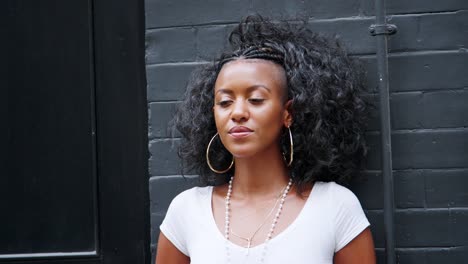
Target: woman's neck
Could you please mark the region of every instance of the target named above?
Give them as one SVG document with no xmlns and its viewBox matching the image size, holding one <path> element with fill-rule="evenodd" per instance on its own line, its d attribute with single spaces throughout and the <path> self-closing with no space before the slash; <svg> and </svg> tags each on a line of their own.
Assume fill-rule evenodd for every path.
<svg viewBox="0 0 468 264">
<path fill-rule="evenodd" d="M 276 193 L 286 186 L 289 180 L 288 172 L 285 163 L 281 154 L 277 152 L 269 155 L 264 154 L 246 158 L 235 158 L 235 171 L 233 185 L 233 195 L 239 199 L 252 199 L 278 194 Z"/>
</svg>

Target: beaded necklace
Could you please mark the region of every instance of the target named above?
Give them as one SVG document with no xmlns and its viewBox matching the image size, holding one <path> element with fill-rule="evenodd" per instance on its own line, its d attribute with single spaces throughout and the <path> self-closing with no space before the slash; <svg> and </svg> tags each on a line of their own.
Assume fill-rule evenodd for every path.
<svg viewBox="0 0 468 264">
<path fill-rule="evenodd" d="M 291 187 L 292 183 L 292 179 L 290 178 L 288 183 L 282 194 L 278 208 L 265 240 L 259 263 L 263 263 L 268 249 L 267 245 L 269 241 L 272 237 L 273 233 L 279 218 L 287 195 Z M 232 176 L 229 182 L 227 194 L 225 198 L 225 220 L 224 233 L 226 240 L 226 259 L 228 264 L 231 263 L 230 249 L 229 244 L 230 216 L 230 208 L 232 189 L 233 178 Z M 249 243 L 249 249 L 250 247 L 250 241 Z"/>
</svg>

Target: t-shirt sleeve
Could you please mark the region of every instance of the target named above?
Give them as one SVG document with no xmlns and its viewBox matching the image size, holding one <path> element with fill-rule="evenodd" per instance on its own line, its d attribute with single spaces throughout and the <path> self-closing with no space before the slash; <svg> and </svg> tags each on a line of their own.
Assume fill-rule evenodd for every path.
<svg viewBox="0 0 468 264">
<path fill-rule="evenodd" d="M 174 198 L 171 203 L 168 209 L 165 217 L 160 227 L 161 231 L 170 242 L 180 251 L 187 256 L 189 256 L 186 243 L 186 230 L 187 224 L 185 219 L 184 214 L 187 196 L 187 190 Z"/>
<path fill-rule="evenodd" d="M 365 215 L 358 198 L 348 189 L 335 183 L 336 190 L 333 193 L 334 208 L 337 210 L 334 218 L 335 240 L 335 252 L 339 251 L 361 233 L 364 229 L 370 225 Z"/>
</svg>

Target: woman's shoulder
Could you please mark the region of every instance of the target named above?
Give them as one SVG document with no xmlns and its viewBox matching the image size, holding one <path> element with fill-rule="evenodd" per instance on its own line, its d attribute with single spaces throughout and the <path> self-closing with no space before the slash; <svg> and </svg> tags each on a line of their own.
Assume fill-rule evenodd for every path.
<svg viewBox="0 0 468 264">
<path fill-rule="evenodd" d="M 174 197 L 170 205 L 170 207 L 175 208 L 185 208 L 194 204 L 195 203 L 199 203 L 206 199 L 206 198 L 210 197 L 213 186 L 200 187 L 196 186 L 198 187 L 193 187 L 183 191 Z"/>
<path fill-rule="evenodd" d="M 331 200 L 335 203 L 354 203 L 358 202 L 359 203 L 358 199 L 354 193 L 351 190 L 344 186 L 332 181 L 330 182 L 319 182 L 321 181 L 314 183 L 314 188 L 318 188 L 317 192 L 321 193 Z"/>
<path fill-rule="evenodd" d="M 318 181 L 314 183 L 314 188 L 318 188 L 325 191 L 329 192 L 340 193 L 347 193 L 351 192 L 348 188 L 333 181 L 328 182 Z"/>
<path fill-rule="evenodd" d="M 188 209 L 201 206 L 206 203 L 204 202 L 210 197 L 211 191 L 213 187 L 209 186 L 207 187 L 193 187 L 184 191 L 180 193 L 174 197 L 169 205 L 168 212 L 186 212 Z"/>
</svg>

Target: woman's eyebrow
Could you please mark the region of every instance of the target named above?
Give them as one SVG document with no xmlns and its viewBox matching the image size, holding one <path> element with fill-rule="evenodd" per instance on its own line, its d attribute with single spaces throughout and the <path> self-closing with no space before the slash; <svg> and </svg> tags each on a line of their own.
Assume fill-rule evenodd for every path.
<svg viewBox="0 0 468 264">
<path fill-rule="evenodd" d="M 271 93 L 271 89 L 266 86 L 261 84 L 257 84 L 255 85 L 254 85 L 247 87 L 246 91 L 249 93 L 260 88 L 262 88 L 266 90 L 267 92 Z M 215 93 L 215 94 L 220 93 L 232 94 L 234 93 L 233 90 L 232 90 L 228 88 L 219 88 Z"/>
<path fill-rule="evenodd" d="M 226 88 L 222 88 L 218 89 L 216 92 L 215 90 L 215 94 L 222 93 L 231 94 L 235 93 L 230 89 Z"/>
<path fill-rule="evenodd" d="M 253 85 L 247 88 L 247 91 L 250 92 L 251 92 L 260 88 L 262 88 L 266 90 L 267 92 L 271 93 L 271 91 L 267 86 L 259 84 L 255 85 Z"/>
</svg>

